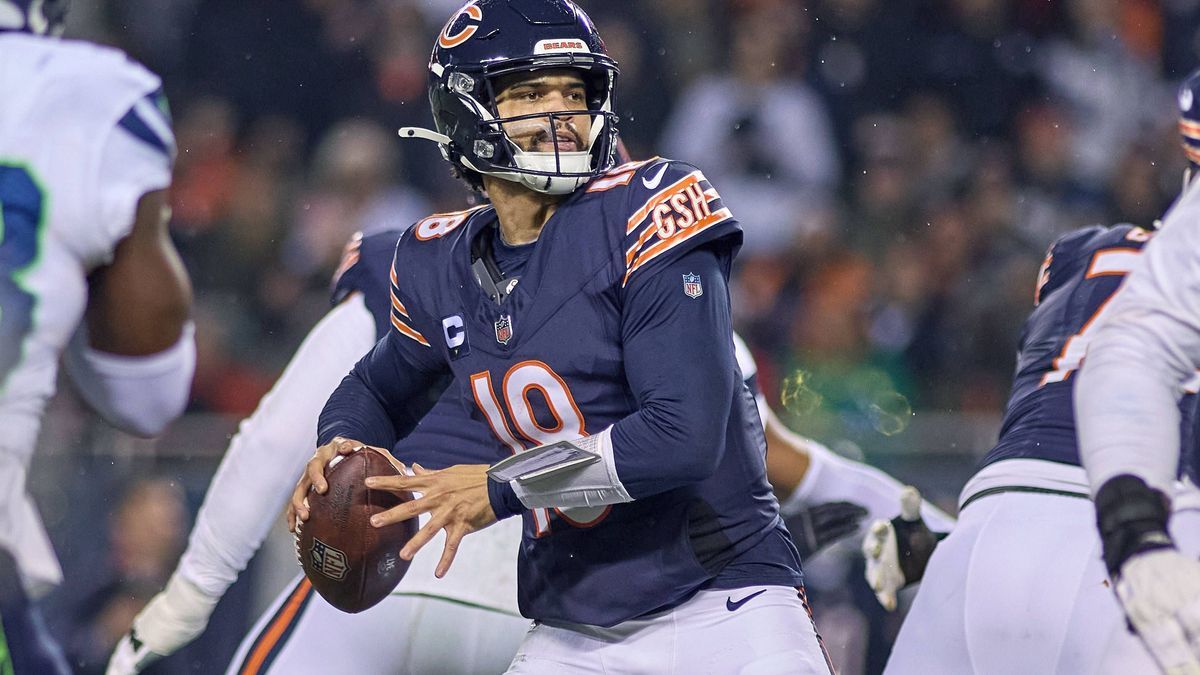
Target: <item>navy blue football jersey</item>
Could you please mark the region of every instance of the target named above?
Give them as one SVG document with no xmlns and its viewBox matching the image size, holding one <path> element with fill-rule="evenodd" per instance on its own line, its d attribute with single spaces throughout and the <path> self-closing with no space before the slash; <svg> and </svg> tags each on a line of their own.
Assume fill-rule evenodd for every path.
<svg viewBox="0 0 1200 675">
<path fill-rule="evenodd" d="M 431 377 L 450 372 L 455 380 L 414 430 L 395 444 L 396 457 L 431 468 L 470 463 L 489 463 L 544 443 L 595 433 L 646 411 L 647 378 L 703 382 L 704 361 L 692 361 L 684 373 L 653 372 L 657 361 L 672 362 L 689 353 L 689 341 L 669 332 L 670 343 L 640 342 L 636 356 L 625 353 L 629 334 L 654 335 L 658 318 L 653 312 L 631 317 L 625 306 L 653 282 L 671 290 L 673 300 L 729 313 L 725 284 L 742 232 L 708 181 L 694 167 L 663 159 L 620 166 L 566 198 L 545 226 L 518 280 L 501 304 L 490 299 L 472 271 L 473 243 L 497 224 L 491 206 L 424 219 L 405 232 L 398 243 L 391 272 L 391 333 L 375 348 L 403 351 L 402 363 Z M 597 508 L 523 511 L 524 533 L 518 565 L 520 607 L 531 618 L 606 626 L 676 605 L 703 588 L 733 588 L 759 584 L 800 585 L 799 558 L 783 526 L 765 474 L 765 443 L 754 399 L 737 372 L 731 336 L 725 339 L 725 375 L 737 382 L 731 397 L 703 415 L 722 420 L 723 436 L 705 440 L 717 446 L 714 470 L 692 482 L 658 491 L 621 476 L 635 501 Z M 713 270 L 694 275 L 687 262 L 702 251 L 717 261 Z M 638 447 L 644 462 L 655 467 L 655 447 Z M 629 363 L 648 364 L 645 372 L 630 372 Z"/>
<path fill-rule="evenodd" d="M 1125 223 L 1111 228 L 1095 226 L 1074 231 L 1058 239 L 1051 247 L 1038 274 L 1034 300 L 1036 306 L 1024 325 L 1017 358 L 1016 371 L 998 442 L 982 460 L 981 467 L 1005 459 L 1021 458 L 1045 460 L 1078 466 L 1080 462 L 1072 401 L 1077 369 L 1081 366 L 1091 336 L 1089 330 L 1139 257 L 1142 248 L 1154 233 Z M 1184 442 L 1189 448 L 1193 400 L 1189 395 L 1181 405 L 1184 412 Z"/>
<path fill-rule="evenodd" d="M 402 229 L 380 231 L 365 237 L 360 233 L 356 233 L 347 244 L 332 283 L 331 304 L 338 305 L 353 293 L 361 293 L 365 304 L 374 319 L 377 340 L 383 337 L 390 327 L 391 296 L 389 280 L 396 244 L 402 234 Z"/>
</svg>

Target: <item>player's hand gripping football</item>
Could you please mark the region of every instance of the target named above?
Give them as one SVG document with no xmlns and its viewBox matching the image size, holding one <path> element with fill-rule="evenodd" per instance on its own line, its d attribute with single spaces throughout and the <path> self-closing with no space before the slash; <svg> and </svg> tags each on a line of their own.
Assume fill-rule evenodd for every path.
<svg viewBox="0 0 1200 675">
<path fill-rule="evenodd" d="M 297 484 L 287 507 L 286 514 L 289 530 L 297 534 L 297 523 L 308 520 L 309 510 L 306 498 L 311 488 L 323 495 L 328 489 L 328 484 L 325 478 L 325 472 L 330 462 L 340 455 L 349 455 L 362 447 L 372 447 L 350 439 L 336 437 L 328 443 L 317 448 L 307 465 Z M 381 448 L 375 448 L 391 458 L 390 452 Z"/>
<path fill-rule="evenodd" d="M 920 515 L 921 497 L 917 489 L 907 485 L 901 493 L 901 514 L 889 521 L 880 519 L 871 524 L 863 541 L 862 548 L 866 561 L 865 576 L 867 582 L 884 608 L 890 611 L 897 607 L 897 591 L 920 580 L 941 536 L 930 530 Z"/>
<path fill-rule="evenodd" d="M 497 522 L 488 495 L 488 465 L 456 465 L 443 470 L 428 470 L 415 463 L 412 469 L 414 475 L 380 476 L 368 478 L 365 484 L 372 489 L 420 493 L 418 498 L 375 515 L 371 520 L 373 526 L 382 527 L 409 519 L 424 513 L 430 513 L 430 519 L 401 550 L 400 556 L 408 561 L 441 530 L 446 530 L 446 543 L 434 574 L 440 579 L 449 569 L 464 536 Z"/>
<path fill-rule="evenodd" d="M 1139 478 L 1124 474 L 1109 480 L 1098 490 L 1095 501 L 1106 564 L 1115 583 L 1115 590 L 1129 623 L 1167 675 L 1200 675 L 1200 562 L 1176 550 L 1166 528 L 1169 508 L 1162 493 L 1149 487 Z"/>
<path fill-rule="evenodd" d="M 210 596 L 176 573 L 171 578 L 165 590 L 156 595 L 134 620 L 131 630 L 120 640 L 107 665 L 106 675 L 131 675 L 139 672 L 157 659 L 168 656 L 197 637 L 204 629 L 219 598 Z"/>
</svg>

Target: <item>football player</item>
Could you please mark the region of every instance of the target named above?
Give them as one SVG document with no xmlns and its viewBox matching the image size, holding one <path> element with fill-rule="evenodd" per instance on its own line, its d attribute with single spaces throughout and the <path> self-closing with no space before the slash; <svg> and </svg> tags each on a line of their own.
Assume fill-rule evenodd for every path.
<svg viewBox="0 0 1200 675">
<path fill-rule="evenodd" d="M 5 91 L 0 113 L 0 430 L 0 672 L 56 673 L 68 671 L 60 651 L 45 634 L 36 606 L 37 599 L 61 581 L 61 569 L 24 483 L 46 402 L 53 393 L 60 356 L 84 399 L 109 422 L 126 431 L 145 436 L 158 434 L 185 407 L 194 363 L 189 282 L 166 232 L 166 189 L 170 183 L 175 143 L 158 78 L 114 49 L 60 39 L 66 2 L 62 0 L 0 0 L 0 90 Z"/>
<path fill-rule="evenodd" d="M 927 536 L 907 560 L 887 559 L 887 571 L 870 576 L 886 605 L 898 587 L 925 576 L 895 643 L 885 672 L 901 674 L 943 672 L 1098 673 L 1143 673 L 1157 670 L 1150 652 L 1126 628 L 1125 616 L 1109 586 L 1109 572 L 1116 570 L 1112 539 L 1097 536 L 1088 476 L 1083 469 L 1072 400 L 1096 390 L 1095 380 L 1078 372 L 1086 357 L 1086 373 L 1095 364 L 1098 329 L 1121 302 L 1111 297 L 1158 243 L 1143 251 L 1151 238 L 1170 236 L 1172 215 L 1163 234 L 1130 225 L 1085 228 L 1064 235 L 1051 246 L 1034 284 L 1034 308 L 1023 328 L 1013 386 L 998 440 L 960 493 L 960 514 L 953 532 L 933 550 Z M 1191 438 L 1194 396 L 1176 404 L 1182 377 L 1169 398 L 1173 414 L 1151 424 L 1125 425 L 1120 433 L 1178 447 L 1181 437 Z M 1119 511 L 1137 533 L 1153 517 L 1161 516 L 1163 542 L 1166 536 L 1167 501 L 1159 494 L 1149 502 L 1130 501 L 1130 511 Z M 1174 526 L 1182 530 L 1188 551 L 1200 551 L 1200 513 L 1178 505 Z M 882 539 L 895 543 L 897 535 L 887 523 L 873 526 L 864 547 L 869 558 L 889 559 L 877 550 Z M 1117 400 L 1144 399 L 1126 380 L 1111 379 L 1104 394 Z M 894 520 L 900 540 L 922 540 L 907 518 Z M 1115 524 L 1105 519 L 1106 499 L 1125 494 L 1123 486 L 1115 494 L 1097 493 L 1102 528 Z M 1143 354 L 1147 342 L 1138 342 L 1138 353 L 1126 356 L 1131 370 L 1146 369 Z M 1167 491 L 1175 476 L 1174 463 L 1158 486 Z M 1086 419 L 1079 417 L 1080 437 L 1087 442 Z M 1107 423 L 1104 433 L 1116 435 L 1119 428 Z M 1159 569 L 1165 584 L 1168 568 Z"/>
<path fill-rule="evenodd" d="M 1162 232 L 1145 248 L 1140 265 L 1113 299 L 1096 329 L 1075 395 L 1081 452 L 1094 502 L 1104 562 L 1126 617 L 1145 645 L 1167 673 L 1200 673 L 1200 565 L 1197 561 L 1195 510 L 1193 489 L 1179 494 L 1174 483 L 1180 463 L 1181 438 L 1173 432 L 1182 421 L 1178 402 L 1182 385 L 1191 380 L 1200 364 L 1200 192 L 1195 179 L 1200 160 L 1200 71 L 1193 72 L 1180 87 L 1178 100 L 1181 113 L 1179 125 L 1189 165 L 1183 194 L 1164 218 Z M 1197 458 L 1188 455 L 1183 463 L 1192 482 L 1196 479 Z"/>
<path fill-rule="evenodd" d="M 447 533 L 435 576 L 447 573 L 464 536 L 519 514 L 524 522 L 518 561 L 518 606 L 534 622 L 508 672 L 694 671 L 826 672 L 831 670 L 804 598 L 798 554 L 784 527 L 765 475 L 764 444 L 752 398 L 736 377 L 726 283 L 742 232 L 715 189 L 697 168 L 662 158 L 614 168 L 616 67 L 590 20 L 569 0 L 478 0 L 459 9 L 439 34 L 430 63 L 430 95 L 437 131 L 408 129 L 401 132 L 434 140 L 466 179 L 487 193 L 489 204 L 458 214 L 421 220 L 400 237 L 393 266 L 391 329 L 338 386 L 321 413 L 318 448 L 295 492 L 289 509 L 303 521 L 307 489 L 327 490 L 323 470 L 332 457 L 364 445 L 391 449 L 416 475 L 367 479 L 368 488 L 419 491 L 422 497 L 371 518 L 376 527 L 429 513 L 429 520 L 400 552 L 408 560 L 440 531 Z M 439 432 L 435 443 L 395 442 L 415 427 L 413 402 L 434 380 L 451 375 L 455 379 L 423 422 Z"/>
<path fill-rule="evenodd" d="M 272 390 L 234 436 L 197 517 L 189 545 L 167 587 L 136 618 L 132 632 L 120 644 L 108 666 L 110 675 L 136 672 L 154 659 L 173 653 L 202 632 L 215 605 L 260 546 L 315 444 L 315 421 L 324 402 L 340 380 L 390 327 L 389 275 L 399 230 L 353 238 L 335 279 L 332 311 L 314 327 Z M 342 613 L 315 596 L 301 575 L 287 587 L 242 644 L 229 668 L 230 673 L 293 672 L 330 653 L 331 647 L 319 637 L 338 631 L 337 662 L 356 672 L 498 672 L 507 666 L 530 624 L 517 611 L 515 567 L 521 523 L 512 518 L 478 534 L 443 580 L 433 578 L 434 551 L 421 553 L 394 593 L 370 611 L 354 615 Z M 841 458 L 821 445 L 790 432 L 773 415 L 757 388 L 755 363 L 742 342 L 735 335 L 736 357 L 747 386 L 755 393 L 768 441 L 768 475 L 783 499 L 788 526 L 800 549 L 810 551 L 856 531 L 864 510 L 877 519 L 893 517 L 901 485 L 878 470 Z M 948 528 L 951 520 L 927 504 L 925 518 Z M 451 642 L 435 636 L 471 636 Z"/>
</svg>

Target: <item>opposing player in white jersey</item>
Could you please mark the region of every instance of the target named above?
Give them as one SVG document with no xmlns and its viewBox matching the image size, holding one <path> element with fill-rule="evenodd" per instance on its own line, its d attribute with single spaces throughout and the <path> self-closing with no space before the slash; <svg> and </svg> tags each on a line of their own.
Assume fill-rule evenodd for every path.
<svg viewBox="0 0 1200 675">
<path fill-rule="evenodd" d="M 961 492 L 959 521 L 954 531 L 932 552 L 922 585 L 897 639 L 886 673 L 1154 673 L 1154 658 L 1126 628 L 1125 618 L 1110 588 L 1095 524 L 1087 477 L 1081 463 L 1075 428 L 1086 421 L 1075 416 L 1071 399 L 1092 390 L 1093 381 L 1076 373 L 1085 359 L 1089 366 L 1095 357 L 1095 331 L 1119 301 L 1109 299 L 1163 237 L 1170 237 L 1171 226 L 1162 235 L 1131 225 L 1089 227 L 1066 234 L 1052 245 L 1034 284 L 1034 308 L 1023 328 L 1012 390 L 998 441 Z M 1175 445 L 1192 436 L 1194 397 L 1187 397 L 1182 425 L 1179 410 L 1151 431 L 1149 425 L 1126 426 L 1126 434 L 1149 435 Z M 1200 512 L 1180 509 L 1175 520 L 1182 542 L 1192 554 L 1200 550 Z M 909 581 L 919 577 L 925 562 L 909 560 L 898 577 Z M 1115 381 L 1105 394 L 1123 397 L 1129 389 Z M 1162 485 L 1169 486 L 1176 473 L 1172 463 Z M 1130 366 L 1144 369 L 1139 357 L 1131 357 Z M 1164 502 L 1157 502 L 1164 522 L 1168 511 Z"/>
<path fill-rule="evenodd" d="M 1200 71 L 1195 71 L 1179 88 L 1180 128 L 1189 164 L 1183 195 L 1164 217 L 1162 232 L 1144 249 L 1142 266 L 1131 275 L 1105 311 L 1105 319 L 1097 325 L 1075 396 L 1081 455 L 1095 502 L 1104 560 L 1115 584 L 1115 592 L 1131 625 L 1167 673 L 1200 673 L 1200 565 L 1195 554 L 1196 521 L 1180 513 L 1191 489 L 1179 496 L 1174 482 L 1181 466 L 1194 482 L 1198 465 L 1195 447 L 1183 446 L 1174 431 L 1180 423 L 1179 390 L 1200 369 L 1200 186 L 1195 178 L 1200 162 Z"/>
<path fill-rule="evenodd" d="M 0 457 L 0 672 L 54 673 L 66 670 L 61 654 L 44 633 L 35 600 L 61 581 L 61 569 L 25 486 L 27 468 L 35 447 L 44 405 L 53 393 L 60 354 L 85 400 L 112 424 L 132 433 L 153 436 L 184 409 L 194 363 L 194 349 L 188 317 L 191 299 L 189 282 L 166 233 L 166 188 L 170 185 L 174 142 L 158 78 L 116 50 L 50 37 L 61 31 L 66 2 L 59 0 L 0 0 L 0 208 Z"/>
<path fill-rule="evenodd" d="M 199 514 L 188 547 L 170 583 L 135 620 L 133 634 L 122 641 L 108 667 L 110 675 L 134 672 L 157 656 L 167 656 L 202 633 L 213 607 L 262 543 L 311 453 L 315 437 L 315 420 L 330 391 L 390 325 L 389 269 L 399 230 L 353 239 L 334 283 L 334 309 L 314 327 L 270 393 L 234 437 Z M 369 611 L 354 616 L 340 612 L 315 595 L 301 575 L 288 586 L 243 643 L 229 669 L 229 673 L 286 673 L 333 658 L 327 635 L 337 632 L 336 658 L 339 665 L 354 672 L 469 673 L 503 671 L 513 656 L 530 623 L 517 612 L 515 567 L 520 527 L 502 523 L 481 533 L 444 579 L 434 579 L 434 554 L 419 554 L 394 594 Z M 902 486 L 878 470 L 842 458 L 814 442 L 794 435 L 779 423 L 758 394 L 769 443 L 768 468 L 778 491 L 786 497 L 784 512 L 800 550 L 811 550 L 856 530 L 864 510 L 845 502 L 861 503 L 872 517 L 892 517 Z M 757 392 L 755 363 L 739 338 L 737 356 L 746 384 Z M 937 527 L 948 529 L 952 521 L 929 505 L 924 515 Z M 830 504 L 802 511 L 801 504 Z"/>
</svg>

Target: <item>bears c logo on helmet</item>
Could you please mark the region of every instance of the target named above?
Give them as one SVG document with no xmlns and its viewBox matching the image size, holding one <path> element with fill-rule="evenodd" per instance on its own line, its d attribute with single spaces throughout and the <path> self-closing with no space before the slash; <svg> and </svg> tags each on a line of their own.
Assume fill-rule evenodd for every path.
<svg viewBox="0 0 1200 675">
<path fill-rule="evenodd" d="M 482 11 L 476 4 L 468 4 L 450 19 L 439 36 L 438 42 L 441 47 L 449 49 L 462 44 L 475 34 L 478 29 L 478 23 L 483 17 Z M 476 23 L 469 23 L 457 33 L 452 35 L 450 33 L 454 24 L 464 13 Z"/>
</svg>

